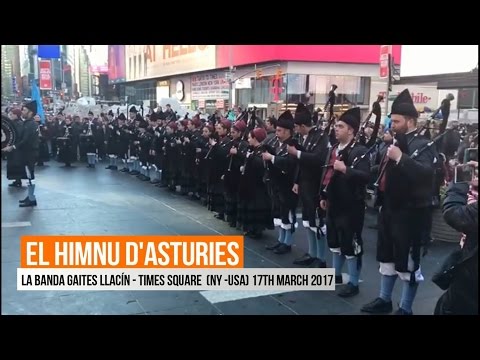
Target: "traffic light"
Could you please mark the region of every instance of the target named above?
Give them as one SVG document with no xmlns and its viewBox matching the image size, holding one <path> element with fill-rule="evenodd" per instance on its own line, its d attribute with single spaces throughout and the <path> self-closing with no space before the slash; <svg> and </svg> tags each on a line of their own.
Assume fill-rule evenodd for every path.
<svg viewBox="0 0 480 360">
<path fill-rule="evenodd" d="M 263 74 L 261 69 L 257 70 L 256 71 L 256 79 L 258 79 L 262 78 Z"/>
</svg>

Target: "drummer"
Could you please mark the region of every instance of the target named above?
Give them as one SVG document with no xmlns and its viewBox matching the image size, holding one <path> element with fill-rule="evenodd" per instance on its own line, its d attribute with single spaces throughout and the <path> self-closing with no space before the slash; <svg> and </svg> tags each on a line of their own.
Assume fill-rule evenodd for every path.
<svg viewBox="0 0 480 360">
<path fill-rule="evenodd" d="M 60 126 L 59 132 L 63 135 L 57 138 L 57 143 L 59 151 L 58 157 L 59 161 L 65 163 L 65 167 L 70 167 L 72 162 L 75 161 L 74 157 L 73 136 L 72 120 L 70 116 L 66 116 L 63 126 Z"/>
</svg>

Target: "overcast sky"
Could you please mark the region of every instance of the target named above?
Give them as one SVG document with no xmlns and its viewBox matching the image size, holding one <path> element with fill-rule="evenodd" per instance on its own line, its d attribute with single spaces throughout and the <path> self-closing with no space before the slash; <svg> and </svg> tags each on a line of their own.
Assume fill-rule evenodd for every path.
<svg viewBox="0 0 480 360">
<path fill-rule="evenodd" d="M 463 72 L 472 70 L 478 63 L 478 45 L 402 45 L 401 76 L 411 76 L 437 74 L 446 73 Z"/>
</svg>

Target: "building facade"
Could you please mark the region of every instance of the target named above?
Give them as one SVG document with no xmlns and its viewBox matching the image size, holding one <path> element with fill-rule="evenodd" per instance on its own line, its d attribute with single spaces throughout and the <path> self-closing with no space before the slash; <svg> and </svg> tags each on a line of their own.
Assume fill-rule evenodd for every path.
<svg viewBox="0 0 480 360">
<path fill-rule="evenodd" d="M 19 46 L 17 45 L 1 45 L 1 73 L 1 82 L 2 96 L 4 97 L 13 98 L 21 96 L 22 92 L 22 82 L 20 61 Z"/>
<path fill-rule="evenodd" d="M 87 52 L 83 46 L 77 46 L 76 49 L 76 82 L 78 86 L 76 97 L 91 96 L 91 86 L 90 65 L 89 58 Z"/>
<path fill-rule="evenodd" d="M 125 73 L 125 95 L 130 103 L 147 101 L 154 105 L 163 98 L 176 98 L 187 109 L 211 112 L 217 110 L 225 110 L 234 106 L 249 107 L 256 106 L 263 117 L 287 109 L 294 109 L 298 102 L 303 102 L 313 108 L 324 107 L 331 84 L 337 84 L 337 109 L 342 110 L 351 106 L 359 106 L 367 112 L 379 93 L 387 90 L 387 79 L 380 78 L 380 45 L 187 45 L 125 45 L 123 55 L 118 45 L 109 46 L 109 79 L 120 78 Z M 395 63 L 399 65 L 401 61 L 401 45 L 394 45 L 391 52 Z M 118 87 L 118 82 L 112 85 Z M 110 76 L 115 71 L 115 76 Z"/>
</svg>

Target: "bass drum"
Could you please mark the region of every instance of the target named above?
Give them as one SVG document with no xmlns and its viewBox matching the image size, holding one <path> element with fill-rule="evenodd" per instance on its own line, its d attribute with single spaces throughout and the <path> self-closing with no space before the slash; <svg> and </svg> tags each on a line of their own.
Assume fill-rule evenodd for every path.
<svg viewBox="0 0 480 360">
<path fill-rule="evenodd" d="M 15 142 L 17 135 L 15 127 L 13 125 L 12 121 L 7 117 L 3 115 L 2 116 L 1 141 L 1 147 L 2 149 L 7 146 L 12 146 Z"/>
</svg>

